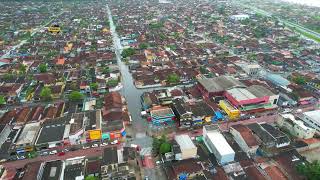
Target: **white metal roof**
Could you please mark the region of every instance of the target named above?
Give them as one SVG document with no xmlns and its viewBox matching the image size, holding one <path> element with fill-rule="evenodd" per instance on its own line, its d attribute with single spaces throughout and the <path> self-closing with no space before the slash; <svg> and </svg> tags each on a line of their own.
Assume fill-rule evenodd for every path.
<svg viewBox="0 0 320 180">
<path fill-rule="evenodd" d="M 320 123 L 320 110 L 316 110 L 312 111 L 304 112 L 304 115 L 308 117 L 309 119 L 313 119 L 311 120 L 318 123 Z"/>
<path fill-rule="evenodd" d="M 251 99 L 253 99 L 257 97 L 251 93 L 251 92 L 244 88 L 232 88 L 234 89 L 230 89 L 226 91 L 239 101 Z"/>
<path fill-rule="evenodd" d="M 235 153 L 228 143 L 227 142 L 223 136 L 220 132 L 208 132 L 207 135 L 211 142 L 215 147 L 221 156 L 222 155 L 235 154 Z"/>
<path fill-rule="evenodd" d="M 26 144 L 27 143 L 31 144 L 36 136 L 38 132 L 38 131 L 40 128 L 40 122 L 36 122 L 34 123 L 30 123 L 25 125 L 22 132 L 19 137 L 16 143 L 18 145 Z"/>
<path fill-rule="evenodd" d="M 189 136 L 185 134 L 181 134 L 183 135 L 176 135 L 175 138 L 176 141 L 179 145 L 181 149 L 191 149 L 196 148 L 196 147 Z"/>
</svg>

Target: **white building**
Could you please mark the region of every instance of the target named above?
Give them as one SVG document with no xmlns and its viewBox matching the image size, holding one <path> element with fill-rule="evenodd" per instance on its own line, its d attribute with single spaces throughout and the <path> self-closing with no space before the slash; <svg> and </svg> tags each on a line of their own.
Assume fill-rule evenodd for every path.
<svg viewBox="0 0 320 180">
<path fill-rule="evenodd" d="M 320 110 L 316 110 L 312 111 L 304 112 L 303 115 L 302 119 L 306 124 L 315 129 L 316 129 L 317 132 L 320 133 Z"/>
<path fill-rule="evenodd" d="M 220 164 L 226 164 L 230 162 L 234 161 L 235 153 L 228 143 L 227 142 L 223 135 L 219 132 L 219 129 L 212 125 L 208 126 L 204 126 L 203 128 L 203 132 L 204 142 L 208 148 L 210 152 L 214 154 L 217 160 Z"/>
<path fill-rule="evenodd" d="M 194 158 L 197 156 L 197 148 L 194 144 L 191 139 L 188 135 L 182 134 L 184 135 L 179 135 L 175 136 L 175 140 L 179 146 L 180 147 L 181 153 L 177 153 L 176 156 L 176 160 L 181 160 L 185 159 Z"/>
<path fill-rule="evenodd" d="M 247 65 L 242 67 L 245 72 L 250 76 L 255 77 L 259 76 L 261 71 L 261 66 L 257 64 L 249 64 Z"/>
<path fill-rule="evenodd" d="M 314 128 L 311 128 L 305 125 L 303 121 L 295 119 L 294 115 L 290 114 L 281 114 L 278 119 L 277 122 L 278 125 L 286 129 L 293 135 L 296 137 L 304 139 L 308 139 L 313 137 L 316 131 Z"/>
<path fill-rule="evenodd" d="M 240 20 L 244 20 L 249 18 L 250 16 L 246 14 L 241 14 L 237 15 L 234 15 L 230 16 L 230 19 L 238 21 Z"/>
</svg>

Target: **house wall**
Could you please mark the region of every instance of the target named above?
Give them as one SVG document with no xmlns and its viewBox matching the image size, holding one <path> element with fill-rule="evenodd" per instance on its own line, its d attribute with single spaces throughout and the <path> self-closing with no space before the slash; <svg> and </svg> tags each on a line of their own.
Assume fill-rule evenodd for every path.
<svg viewBox="0 0 320 180">
<path fill-rule="evenodd" d="M 181 152 L 181 158 L 184 159 L 195 158 L 197 154 L 197 148 L 195 147 L 196 148 L 182 149 Z"/>
<path fill-rule="evenodd" d="M 318 133 L 320 133 L 320 123 L 317 122 L 312 120 L 312 119 L 309 118 L 305 116 L 305 117 L 302 118 L 302 120 L 310 126 L 317 130 Z"/>
<path fill-rule="evenodd" d="M 307 139 L 312 138 L 314 135 L 316 131 L 315 129 L 305 129 L 301 128 L 298 124 L 294 123 L 293 124 L 289 122 L 285 119 L 280 116 L 277 122 L 278 125 L 288 130 L 290 133 L 291 134 L 298 138 Z"/>
</svg>

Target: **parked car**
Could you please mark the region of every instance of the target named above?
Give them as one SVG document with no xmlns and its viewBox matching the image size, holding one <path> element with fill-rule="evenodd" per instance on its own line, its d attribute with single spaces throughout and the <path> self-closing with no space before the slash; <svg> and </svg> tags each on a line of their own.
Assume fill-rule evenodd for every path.
<svg viewBox="0 0 320 180">
<path fill-rule="evenodd" d="M 25 156 L 18 156 L 17 158 L 18 160 L 22 160 L 25 159 Z"/>
<path fill-rule="evenodd" d="M 117 144 L 118 144 L 118 140 L 113 140 L 115 141 L 111 142 L 112 145 Z"/>
<path fill-rule="evenodd" d="M 48 155 L 48 152 L 45 151 L 45 152 L 40 153 L 41 156 L 45 156 Z"/>
<path fill-rule="evenodd" d="M 83 149 L 87 149 L 91 147 L 88 146 L 83 146 Z"/>
<path fill-rule="evenodd" d="M 90 147 L 94 148 L 100 146 L 98 144 L 94 144 Z"/>
<path fill-rule="evenodd" d="M 59 151 L 58 156 L 62 156 L 65 155 L 65 152 L 60 152 Z"/>
<path fill-rule="evenodd" d="M 48 153 L 51 155 L 53 155 L 57 154 L 57 150 L 54 150 Z"/>
<path fill-rule="evenodd" d="M 99 145 L 101 146 L 104 147 L 102 146 L 107 146 L 109 144 L 107 143 L 103 143 Z"/>
</svg>

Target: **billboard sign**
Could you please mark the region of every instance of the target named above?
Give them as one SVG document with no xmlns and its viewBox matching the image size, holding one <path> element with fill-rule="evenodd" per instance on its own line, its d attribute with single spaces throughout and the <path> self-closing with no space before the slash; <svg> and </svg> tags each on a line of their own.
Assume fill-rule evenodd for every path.
<svg viewBox="0 0 320 180">
<path fill-rule="evenodd" d="M 89 138 L 92 140 L 96 140 L 101 139 L 101 130 L 92 130 L 88 131 L 89 133 Z"/>
</svg>

